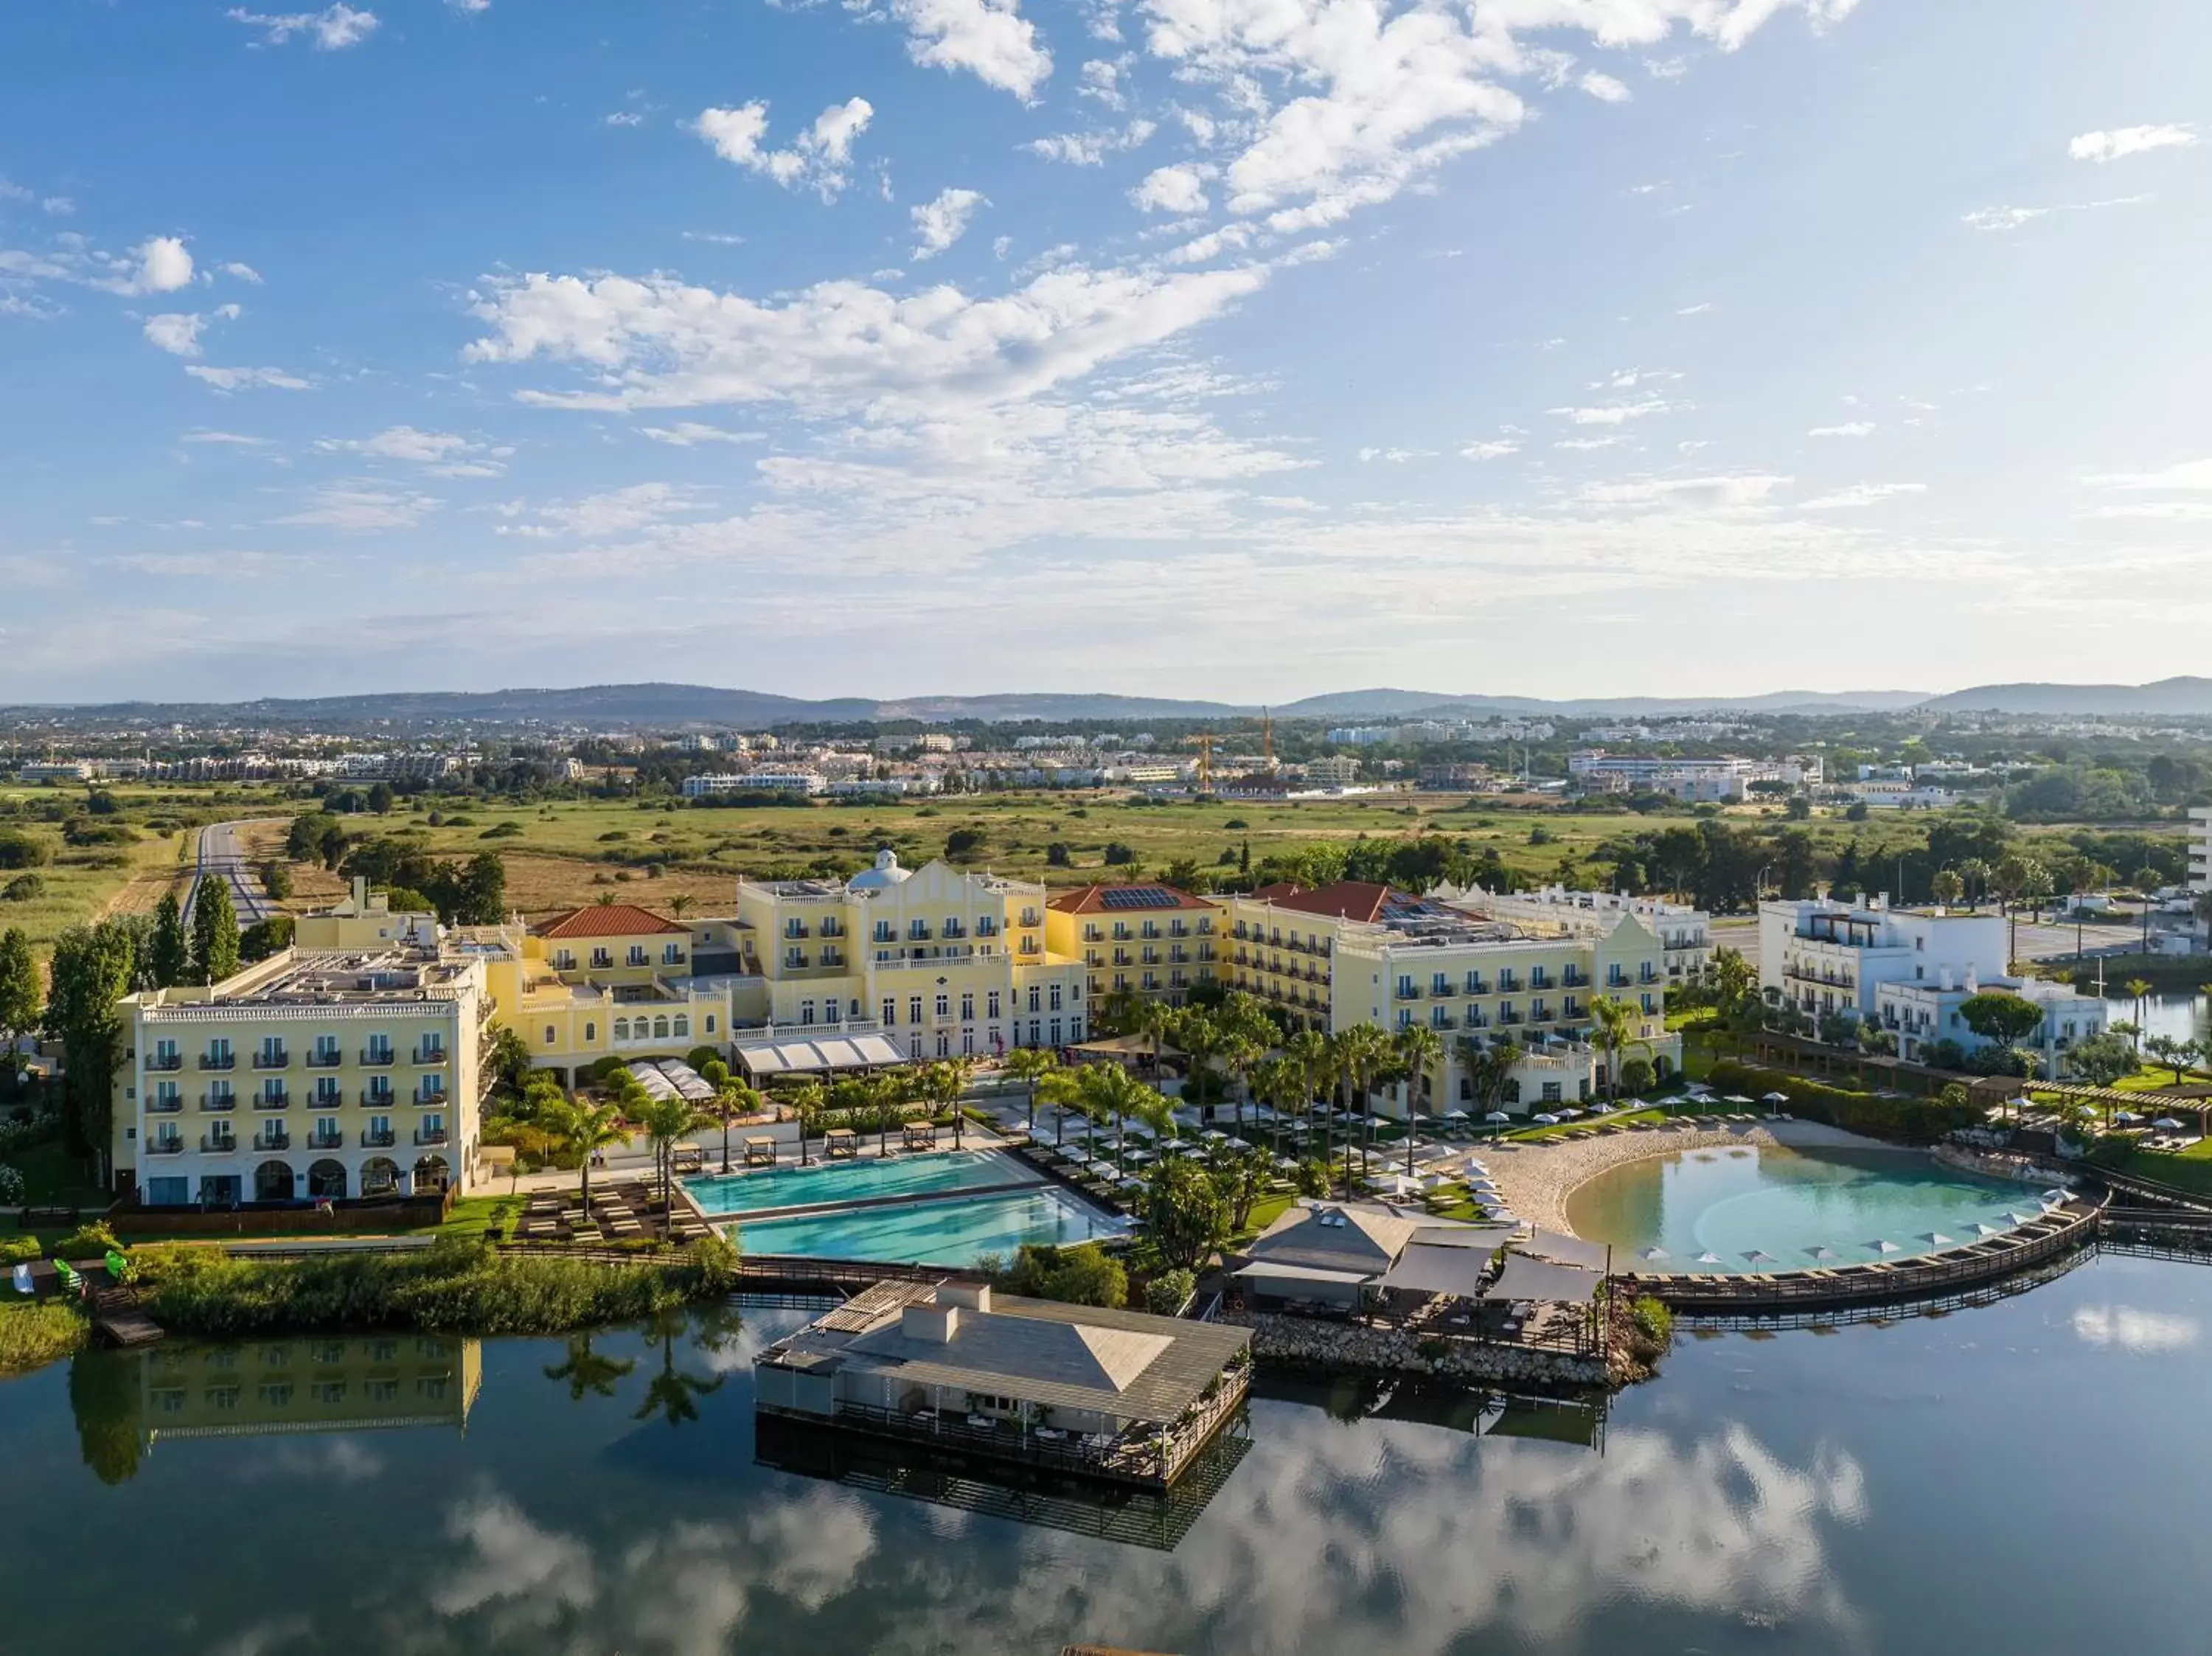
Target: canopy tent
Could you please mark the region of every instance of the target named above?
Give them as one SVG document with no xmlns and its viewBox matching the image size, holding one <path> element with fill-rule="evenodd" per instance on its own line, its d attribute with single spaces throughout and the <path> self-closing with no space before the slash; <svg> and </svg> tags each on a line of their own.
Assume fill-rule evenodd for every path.
<svg viewBox="0 0 2212 1656">
<path fill-rule="evenodd" d="M 1604 1245 L 1539 1228 L 1528 1241 L 1517 1245 L 1516 1252 L 1556 1264 L 1577 1266 L 1601 1272 L 1607 1265 L 1609 1251 Z"/>
<path fill-rule="evenodd" d="M 1416 1241 L 1407 1247 L 1380 1283 L 1387 1289 L 1468 1298 L 1480 1297 L 1491 1257 L 1487 1249 L 1433 1245 Z"/>
<path fill-rule="evenodd" d="M 1543 1301 L 1588 1303 L 1603 1277 L 1596 1271 L 1530 1259 L 1520 1253 L 1510 1254 L 1498 1280 L 1484 1291 L 1482 1297 L 1488 1301 Z"/>
<path fill-rule="evenodd" d="M 854 1071 L 908 1064 L 910 1060 L 889 1037 L 876 1034 L 838 1034 L 826 1029 L 818 1034 L 805 1035 L 791 1031 L 737 1039 L 732 1045 L 738 1062 L 753 1077 L 764 1078 L 782 1075 Z"/>
</svg>

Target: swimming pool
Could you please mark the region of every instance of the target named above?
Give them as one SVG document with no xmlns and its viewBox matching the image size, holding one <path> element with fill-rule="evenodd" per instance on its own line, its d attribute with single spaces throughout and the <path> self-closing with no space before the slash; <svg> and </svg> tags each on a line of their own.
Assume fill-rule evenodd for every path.
<svg viewBox="0 0 2212 1656">
<path fill-rule="evenodd" d="M 938 1152 L 777 1168 L 738 1174 L 691 1177 L 682 1181 L 686 1191 L 707 1215 L 741 1215 L 812 1204 L 924 1194 L 1040 1181 L 1042 1175 L 1017 1159 L 991 1149 Z"/>
<path fill-rule="evenodd" d="M 1616 1269 L 1705 1273 L 1788 1271 L 1924 1254 L 1984 1239 L 1984 1226 L 2003 1231 L 2042 1212 L 2036 1190 L 1962 1173 L 1917 1151 L 1768 1145 L 1691 1150 L 1626 1164 L 1601 1174 L 1568 1194 L 1566 1216 L 1577 1235 L 1614 1245 Z M 1655 1247 L 1663 1257 L 1644 1258 Z"/>
<path fill-rule="evenodd" d="M 748 1254 L 781 1254 L 811 1258 L 969 1266 L 984 1253 L 1009 1257 L 1024 1243 L 1071 1245 L 1125 1234 L 1127 1224 L 1095 1211 L 1057 1187 L 1045 1186 L 1033 1192 L 974 1198 L 920 1201 L 848 1212 L 748 1222 L 737 1228 L 739 1244 Z"/>
</svg>

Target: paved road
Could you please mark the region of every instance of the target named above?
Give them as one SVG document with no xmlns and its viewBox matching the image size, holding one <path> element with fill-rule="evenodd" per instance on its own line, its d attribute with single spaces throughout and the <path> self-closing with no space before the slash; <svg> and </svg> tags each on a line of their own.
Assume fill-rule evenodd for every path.
<svg viewBox="0 0 2212 1656">
<path fill-rule="evenodd" d="M 246 821 L 213 824 L 201 831 L 198 846 L 198 866 L 183 913 L 188 926 L 204 881 L 220 877 L 229 888 L 232 902 L 241 929 L 272 916 L 276 908 L 263 890 L 255 870 L 246 858 L 236 830 L 248 825 Z"/>
</svg>

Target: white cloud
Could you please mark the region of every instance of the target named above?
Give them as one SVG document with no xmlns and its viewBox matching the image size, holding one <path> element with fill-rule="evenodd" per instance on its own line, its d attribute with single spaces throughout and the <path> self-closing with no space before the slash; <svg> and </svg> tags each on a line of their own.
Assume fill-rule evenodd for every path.
<svg viewBox="0 0 2212 1656">
<path fill-rule="evenodd" d="M 1741 509 L 1765 505 L 1775 490 L 1793 481 L 1786 476 L 1759 473 L 1714 476 L 1682 479 L 1645 477 L 1584 486 L 1579 498 L 1590 504 L 1603 507 L 1665 507 L 1708 510 Z"/>
<path fill-rule="evenodd" d="M 68 197 L 57 195 L 46 197 L 41 201 L 41 209 L 48 215 L 55 216 L 69 216 L 76 212 L 76 204 L 73 199 Z"/>
<path fill-rule="evenodd" d="M 1592 97 L 1608 103 L 1620 103 L 1631 100 L 1633 94 L 1626 85 L 1614 77 L 1593 70 L 1585 73 L 1578 82 L 1581 89 Z"/>
<path fill-rule="evenodd" d="M 1435 451 L 1394 447 L 1387 449 L 1370 446 L 1358 450 L 1357 458 L 1360 463 L 1366 464 L 1379 460 L 1393 464 L 1402 464 L 1417 459 L 1434 458 Z"/>
<path fill-rule="evenodd" d="M 490 9 L 492 0 L 447 0 L 447 3 L 455 10 L 470 15 L 482 14 Z"/>
<path fill-rule="evenodd" d="M 112 255 L 99 255 L 99 263 L 108 267 L 112 275 L 85 278 L 90 285 L 125 296 L 173 292 L 190 285 L 196 271 L 191 256 L 180 238 L 156 235 L 132 248 L 128 260 Z M 56 264 L 39 273 L 77 280 L 78 271 L 70 264 Z"/>
<path fill-rule="evenodd" d="M 1876 423 L 1869 421 L 1854 421 L 1835 425 L 1813 428 L 1806 434 L 1809 438 L 1862 439 L 1874 434 L 1877 428 Z"/>
<path fill-rule="evenodd" d="M 527 514 L 531 521 L 500 531 L 535 537 L 572 536 L 584 539 L 596 539 L 633 531 L 694 516 L 712 507 L 712 497 L 704 491 L 683 488 L 663 482 L 646 482 L 537 508 Z"/>
<path fill-rule="evenodd" d="M 2091 475 L 2082 480 L 2087 486 L 2100 489 L 2125 492 L 2185 492 L 2212 491 L 2212 458 L 2176 464 L 2154 471 Z"/>
<path fill-rule="evenodd" d="M 179 357 L 197 357 L 202 355 L 200 335 L 210 319 L 232 320 L 241 313 L 239 306 L 225 305 L 210 314 L 168 312 L 150 316 L 143 322 L 143 336 L 159 349 Z"/>
<path fill-rule="evenodd" d="M 422 430 L 407 425 L 397 425 L 362 440 L 320 440 L 315 446 L 325 452 L 348 452 L 370 458 L 403 462 L 423 466 L 431 475 L 447 477 L 489 477 L 503 474 L 505 459 L 513 451 L 507 447 L 495 448 L 456 434 Z"/>
<path fill-rule="evenodd" d="M 1077 166 L 1100 166 L 1108 155 L 1138 147 L 1148 141 L 1158 129 L 1154 122 L 1139 118 L 1118 131 L 1052 135 L 1029 142 L 1024 148 L 1044 159 Z"/>
<path fill-rule="evenodd" d="M 252 266 L 240 262 L 229 262 L 220 265 L 217 269 L 223 274 L 255 285 L 261 285 L 264 278 Z"/>
<path fill-rule="evenodd" d="M 1671 402 L 1660 398 L 1646 398 L 1634 402 L 1590 406 L 1555 408 L 1547 411 L 1556 417 L 1564 417 L 1577 426 L 1618 426 L 1630 421 L 1687 409 L 1692 405 Z"/>
<path fill-rule="evenodd" d="M 1480 440 L 1470 443 L 1460 450 L 1461 456 L 1473 460 L 1484 461 L 1506 457 L 1519 452 L 1522 446 L 1517 440 L 1508 439 L 1492 440 Z"/>
<path fill-rule="evenodd" d="M 298 512 L 271 520 L 277 525 L 328 528 L 348 533 L 413 528 L 442 503 L 426 495 L 396 491 L 365 483 L 331 486 L 314 492 L 309 504 Z"/>
<path fill-rule="evenodd" d="M 1030 102 L 1053 68 L 1050 54 L 1038 41 L 1034 26 L 1019 15 L 1016 0 L 890 0 L 890 13 L 907 30 L 908 55 L 917 64 L 972 72 L 987 84 L 1012 93 L 1024 102 Z"/>
<path fill-rule="evenodd" d="M 380 25 L 375 14 L 339 2 L 321 11 L 277 15 L 256 14 L 237 7 L 227 13 L 228 19 L 264 31 L 261 45 L 283 45 L 296 35 L 306 35 L 314 50 L 336 52 L 361 43 Z"/>
<path fill-rule="evenodd" d="M 1715 309 L 1714 304 L 1709 300 L 1679 308 L 1674 312 L 1677 316 L 1686 317 L 1700 315 L 1711 312 Z"/>
<path fill-rule="evenodd" d="M 208 428 L 198 428 L 183 434 L 181 440 L 189 443 L 197 444 L 248 446 L 268 446 L 273 440 Z"/>
<path fill-rule="evenodd" d="M 970 189 L 946 188 L 932 202 L 912 208 L 909 214 L 918 239 L 910 256 L 916 260 L 927 260 L 947 250 L 964 234 L 977 208 L 988 203 L 981 192 Z"/>
<path fill-rule="evenodd" d="M 1927 485 L 1917 482 L 1878 482 L 1851 485 L 1803 501 L 1801 509 L 1810 511 L 1851 509 L 1875 505 L 1893 498 L 1925 493 Z"/>
<path fill-rule="evenodd" d="M 2200 141 L 2193 124 L 2165 124 L 2089 132 L 2075 136 L 2069 145 L 2069 158 L 2101 164 L 2163 149 L 2194 148 Z"/>
<path fill-rule="evenodd" d="M 685 230 L 681 233 L 682 239 L 686 240 L 722 246 L 741 246 L 745 244 L 747 239 L 742 235 L 725 233 Z"/>
<path fill-rule="evenodd" d="M 765 434 L 750 432 L 738 433 L 697 422 L 678 422 L 668 427 L 647 427 L 642 428 L 642 434 L 653 440 L 676 446 L 692 446 L 705 443 L 748 444 L 765 440 Z"/>
<path fill-rule="evenodd" d="M 1175 165 L 1154 169 L 1129 195 L 1131 201 L 1141 209 L 1182 215 L 1206 212 L 1210 205 L 1203 188 L 1201 169 L 1188 165 Z"/>
<path fill-rule="evenodd" d="M 2031 207 L 2006 206 L 1978 209 L 1963 215 L 1961 221 L 1969 227 L 1984 232 L 2004 232 L 2016 229 L 2052 215 L 2093 211 L 2143 203 L 2153 197 L 2141 194 L 2126 197 Z"/>
<path fill-rule="evenodd" d="M 194 364 L 186 366 L 185 373 L 226 393 L 245 389 L 272 389 L 301 390 L 310 389 L 309 381 L 273 367 L 212 367 Z"/>
<path fill-rule="evenodd" d="M 2099 1348 L 2115 1347 L 2131 1352 L 2170 1351 L 2191 1348 L 2198 1343 L 2202 1329 L 2195 1318 L 2122 1306 L 2099 1305 L 2077 1307 L 2071 1318 L 2072 1331 L 2085 1344 Z"/>
<path fill-rule="evenodd" d="M 602 118 L 602 124 L 611 127 L 626 128 L 641 125 L 646 118 L 643 113 L 633 111 L 611 112 Z"/>
<path fill-rule="evenodd" d="M 731 108 L 709 107 L 690 126 L 725 161 L 769 178 L 787 189 L 810 185 L 826 200 L 833 199 L 849 180 L 847 170 L 854 139 L 867 127 L 874 111 L 866 100 L 854 97 L 843 104 L 827 106 L 810 127 L 801 132 L 790 149 L 775 150 L 763 147 L 768 124 L 767 105 L 763 100 Z"/>
</svg>

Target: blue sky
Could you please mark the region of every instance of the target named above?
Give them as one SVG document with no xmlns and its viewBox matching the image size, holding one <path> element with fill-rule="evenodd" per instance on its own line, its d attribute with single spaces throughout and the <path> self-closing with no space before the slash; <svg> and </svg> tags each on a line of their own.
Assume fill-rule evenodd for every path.
<svg viewBox="0 0 2212 1656">
<path fill-rule="evenodd" d="M 817 695 L 1086 689 L 1272 701 L 1369 684 L 1550 695 L 1950 687 L 2016 677 L 2138 680 L 2203 668 L 2212 585 L 2212 401 L 2203 396 L 2212 206 L 2212 9 L 2191 0 L 1470 0 L 1405 6 L 1323 0 L 376 1 L 291 12 L 176 0 L 52 0 L 0 16 L 0 699 L 74 701 L 681 679 Z"/>
</svg>

